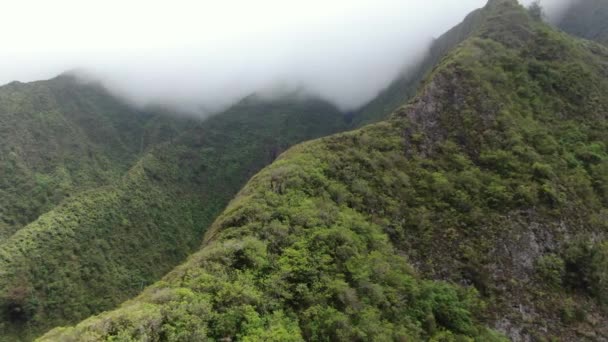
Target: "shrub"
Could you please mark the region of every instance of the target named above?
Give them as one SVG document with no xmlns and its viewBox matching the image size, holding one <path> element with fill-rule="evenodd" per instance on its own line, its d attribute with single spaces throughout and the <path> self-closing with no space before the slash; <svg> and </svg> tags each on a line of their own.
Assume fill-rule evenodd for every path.
<svg viewBox="0 0 608 342">
<path fill-rule="evenodd" d="M 549 286 L 557 288 L 561 288 L 564 277 L 566 273 L 565 263 L 563 259 L 559 256 L 555 254 L 547 254 L 540 257 L 536 262 L 536 269 L 538 273 L 542 278 Z"/>
</svg>

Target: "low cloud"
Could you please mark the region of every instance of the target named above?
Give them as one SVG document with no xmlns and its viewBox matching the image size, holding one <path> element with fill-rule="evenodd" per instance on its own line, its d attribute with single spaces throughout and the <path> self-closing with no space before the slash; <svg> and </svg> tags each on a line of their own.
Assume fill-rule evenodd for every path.
<svg viewBox="0 0 608 342">
<path fill-rule="evenodd" d="M 5 83 L 14 80 L 27 81 L 49 78 L 66 70 L 77 68 L 90 77 L 100 80 L 112 91 L 137 105 L 162 104 L 197 112 L 217 111 L 252 93 L 277 89 L 305 89 L 307 93 L 320 96 L 334 103 L 344 110 L 352 110 L 368 102 L 403 70 L 420 59 L 433 39 L 462 20 L 467 13 L 484 5 L 486 0 L 411 0 L 287 1 L 271 0 L 249 1 L 184 1 L 158 2 L 138 0 L 130 1 L 111 0 L 94 2 L 67 0 L 44 2 L 25 0 L 6 5 L 2 12 L 7 14 L 0 24 L 1 31 L 12 34 L 2 44 L 7 47 L 0 65 L 0 82 Z M 543 4 L 552 18 L 564 7 L 561 0 L 544 0 Z"/>
<path fill-rule="evenodd" d="M 583 1 L 581 0 L 539 0 L 540 5 L 542 6 L 548 21 L 553 23 L 557 23 L 563 16 L 572 4 L 578 1 Z M 527 6 L 534 2 L 534 0 L 523 0 L 522 3 Z"/>
</svg>

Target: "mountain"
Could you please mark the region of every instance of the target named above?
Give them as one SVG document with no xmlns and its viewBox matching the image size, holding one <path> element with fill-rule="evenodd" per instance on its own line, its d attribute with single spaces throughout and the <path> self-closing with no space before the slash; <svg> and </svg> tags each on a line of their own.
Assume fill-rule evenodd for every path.
<svg viewBox="0 0 608 342">
<path fill-rule="evenodd" d="M 187 124 L 187 120 L 170 118 L 157 112 L 136 111 L 108 94 L 103 88 L 97 85 L 80 83 L 67 74 L 51 80 L 26 84 L 15 82 L 0 88 L 0 180 L 0 245 L 8 237 L 75 192 L 107 184 L 127 170 L 149 147 L 168 139 Z"/>
<path fill-rule="evenodd" d="M 565 31 L 571 34 L 602 43 L 608 46 L 608 2 L 604 0 L 575 0 L 572 4 L 562 19 L 558 22 L 558 26 Z"/>
<path fill-rule="evenodd" d="M 343 114 L 332 105 L 316 99 L 287 96 L 272 101 L 251 95 L 225 112 L 203 121 L 176 117 L 175 113 L 150 114 L 129 107 L 97 85 L 82 84 L 72 77 L 63 76 L 52 80 L 25 84 L 14 83 L 0 88 L 0 120 L 2 131 L 1 187 L 3 204 L 0 218 L 3 223 L 0 247 L 0 341 L 30 340 L 53 326 L 68 324 L 108 309 L 136 294 L 145 286 L 159 279 L 199 247 L 203 233 L 247 180 L 289 146 L 298 142 L 344 130 L 347 126 Z"/>
<path fill-rule="evenodd" d="M 69 323 L 113 306 L 138 292 L 146 285 L 158 279 L 197 248 L 202 234 L 247 179 L 293 143 L 379 121 L 413 96 L 424 75 L 452 48 L 464 40 L 474 27 L 476 14 L 471 15 L 433 43 L 423 62 L 399 78 L 367 106 L 346 116 L 347 123 L 334 107 L 319 100 L 288 95 L 275 102 L 251 96 L 224 113 L 201 124 L 165 111 L 142 112 L 126 105 L 95 84 L 84 84 L 66 75 L 50 81 L 19 85 L 17 96 L 23 101 L 13 106 L 21 114 L 6 114 L 14 120 L 6 122 L 7 130 L 20 125 L 22 140 L 16 139 L 16 134 L 6 136 L 6 141 L 21 149 L 33 140 L 29 136 L 32 131 L 44 132 L 48 141 L 61 138 L 68 147 L 86 146 L 78 134 L 84 130 L 86 136 L 100 134 L 95 128 L 111 126 L 112 130 L 96 140 L 93 150 L 105 152 L 102 156 L 87 154 L 52 143 L 44 143 L 45 149 L 38 147 L 23 154 L 58 155 L 62 158 L 41 160 L 40 165 L 50 170 L 42 179 L 32 171 L 27 172 L 29 191 L 15 190 L 17 178 L 14 174 L 0 190 L 17 195 L 6 203 L 21 203 L 14 212 L 23 212 L 37 208 L 22 223 L 6 233 L 7 246 L 0 248 L 7 276 L 0 283 L 0 301 L 6 309 L 4 317 L 0 319 L 0 329 L 11 340 L 19 337 L 28 340 L 47 327 Z M 77 120 L 62 131 L 46 124 L 46 113 L 39 108 L 23 106 L 34 96 L 35 88 L 65 89 L 61 98 L 52 98 L 50 112 L 65 106 Z M 63 181 L 64 164 L 69 164 L 73 174 L 86 175 L 95 180 L 75 185 L 73 180 Z M 149 177 L 152 169 L 166 177 L 161 188 L 156 176 Z M 121 121 L 139 119 L 141 127 Z M 86 157 L 106 162 L 101 166 L 88 161 Z M 101 169 L 108 175 L 105 179 L 97 175 Z M 254 135 L 244 134 L 248 127 L 253 128 Z M 112 159 L 108 156 L 120 153 L 122 157 Z M 201 152 L 205 161 L 195 161 Z M 66 259 L 72 260 L 67 274 Z M 24 232 L 10 236 L 25 226 Z M 66 246 L 73 247 L 73 251 L 62 250 Z M 87 97 L 85 90 L 96 95 Z M 32 115 L 36 120 L 24 121 Z M 32 203 L 43 202 L 38 208 Z M 196 129 L 185 129 L 192 126 L 201 126 Z M 197 178 L 193 187 L 191 177 Z M 48 97 L 56 96 L 58 89 Z"/>
<path fill-rule="evenodd" d="M 412 67 L 406 68 L 387 88 L 380 92 L 376 98 L 353 114 L 352 127 L 356 128 L 366 124 L 374 123 L 385 119 L 395 110 L 412 98 L 415 94 L 425 76 L 437 65 L 446 54 L 459 44 L 469 37 L 472 32 L 477 28 L 481 20 L 482 10 L 476 10 L 470 14 L 460 23 L 433 41 L 421 61 L 416 64 Z"/>
<path fill-rule="evenodd" d="M 169 274 L 118 309 L 89 318 L 75 326 L 54 329 L 43 336 L 40 341 L 122 340 L 189 341 L 206 340 L 362 340 L 503 341 L 555 340 L 574 341 L 608 340 L 608 241 L 608 97 L 608 49 L 594 42 L 572 38 L 535 19 L 514 0 L 491 0 L 478 16 L 470 37 L 448 54 L 423 82 L 415 98 L 382 122 L 292 147 L 250 180 L 206 233 L 201 249 Z"/>
<path fill-rule="evenodd" d="M 410 100 L 416 93 L 423 79 L 441 60 L 451 50 L 470 36 L 473 31 L 477 29 L 483 20 L 483 10 L 476 10 L 471 13 L 460 23 L 433 41 L 421 61 L 412 67 L 405 68 L 395 80 L 375 98 L 363 107 L 353 113 L 351 127 L 356 128 L 366 124 L 374 123 L 385 119 L 400 106 Z M 579 37 L 597 41 L 604 44 L 608 44 L 608 3 L 604 0 L 574 0 L 566 13 L 557 23 L 558 27 L 568 33 Z"/>
</svg>

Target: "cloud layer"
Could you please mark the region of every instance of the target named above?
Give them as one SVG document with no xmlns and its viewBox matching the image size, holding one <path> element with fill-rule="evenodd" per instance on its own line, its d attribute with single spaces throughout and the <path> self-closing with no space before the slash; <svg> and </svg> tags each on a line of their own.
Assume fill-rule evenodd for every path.
<svg viewBox="0 0 608 342">
<path fill-rule="evenodd" d="M 27 81 L 49 78 L 66 70 L 77 68 L 102 81 L 108 88 L 136 104 L 163 103 L 194 111 L 204 109 L 212 111 L 220 109 L 253 92 L 271 89 L 301 89 L 329 100 L 345 110 L 355 109 L 369 101 L 405 67 L 414 63 L 422 56 L 432 39 L 456 24 L 469 12 L 485 4 L 485 0 L 310 0 L 306 1 L 270 0 L 182 1 L 117 0 L 95 1 L 58 0 L 50 2 L 26 0 L 7 3 L 2 13 L 8 14 L 0 23 L 0 28 L 5 34 L 3 56 L 0 66 L 0 84 L 14 80 Z M 552 18 L 563 8 L 565 0 L 543 0 Z"/>
</svg>

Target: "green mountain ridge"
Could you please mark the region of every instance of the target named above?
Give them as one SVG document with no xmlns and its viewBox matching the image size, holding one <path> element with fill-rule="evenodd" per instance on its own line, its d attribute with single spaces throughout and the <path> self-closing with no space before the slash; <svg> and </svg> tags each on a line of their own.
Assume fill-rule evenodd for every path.
<svg viewBox="0 0 608 342">
<path fill-rule="evenodd" d="M 40 341 L 99 341 L 301 340 L 386 341 L 401 340 L 462 341 L 505 341 L 498 330 L 513 341 L 538 340 L 590 341 L 608 339 L 607 294 L 608 288 L 608 134 L 608 49 L 592 42 L 572 38 L 532 18 L 515 0 L 492 0 L 474 18 L 469 37 L 440 61 L 423 83 L 414 100 L 397 110 L 387 121 L 294 146 L 250 180 L 208 230 L 200 250 L 158 282 L 116 310 L 94 316 L 72 327 L 55 328 L 43 336 Z"/>
<path fill-rule="evenodd" d="M 31 192 L 42 193 L 44 206 L 17 228 L 28 228 L 11 237 L 12 231 L 7 231 L 6 245 L 0 252 L 4 259 L 5 277 L 0 283 L 0 301 L 5 308 L 4 317 L 0 319 L 0 329 L 9 341 L 19 337 L 28 341 L 46 328 L 69 323 L 113 306 L 138 292 L 146 285 L 158 279 L 197 247 L 201 235 L 246 180 L 286 148 L 294 143 L 357 127 L 383 119 L 413 95 L 422 78 L 447 51 L 465 39 L 472 22 L 468 19 L 434 42 L 424 62 L 388 87 L 377 99 L 342 120 L 336 109 L 322 101 L 289 93 L 278 100 L 267 100 L 253 95 L 201 125 L 193 119 L 176 119 L 174 114 L 160 109 L 146 127 L 152 133 L 143 133 L 120 122 L 89 124 L 87 120 L 103 120 L 107 109 L 96 103 L 110 102 L 121 109 L 126 118 L 138 111 L 111 97 L 98 85 L 87 85 L 99 93 L 89 100 L 89 111 L 82 109 L 79 103 L 72 105 L 75 116 L 91 128 L 113 125 L 130 133 L 121 147 L 132 147 L 124 165 L 112 160 L 103 165 L 89 166 L 83 155 L 70 150 L 61 153 L 73 159 L 72 172 L 88 176 L 95 171 L 121 165 L 103 181 L 91 182 L 79 188 L 57 176 L 64 174 L 53 169 L 42 177 L 43 187 L 39 175 L 30 175 Z M 191 176 L 191 167 L 200 167 L 191 159 L 202 158 L 211 165 L 212 172 L 195 171 L 197 177 L 209 177 L 205 184 L 192 187 L 192 180 L 183 181 L 180 171 Z M 50 87 L 68 87 L 73 96 L 64 95 L 68 104 L 74 99 L 88 97 L 76 93 L 83 84 L 67 75 L 51 81 Z M 14 178 L 8 187 L 19 201 L 28 200 L 17 209 L 32 208 L 32 197 L 25 195 L 23 189 L 13 190 Z M 104 142 L 114 139 L 109 132 L 96 148 L 118 153 L 116 146 L 104 146 Z M 148 174 L 150 169 L 160 170 L 171 182 L 159 183 L 157 178 Z M 184 142 L 212 132 L 214 136 L 202 142 Z M 240 136 L 246 127 L 252 127 L 259 135 Z M 221 178 L 219 165 L 229 168 L 228 179 Z M 185 128 L 192 125 L 206 127 L 181 134 Z M 68 131 L 60 135 L 66 140 L 74 139 L 75 133 Z M 180 165 L 182 171 L 163 169 L 168 164 Z M 27 107 L 19 109 L 29 115 L 40 109 Z M 221 146 L 226 140 L 234 144 L 234 149 L 226 149 Z M 63 159 L 58 159 L 55 168 L 64 171 Z M 52 144 L 35 153 L 52 152 Z M 68 196 L 76 198 L 56 207 Z M 148 207 L 154 208 L 152 218 L 147 215 Z M 23 317 L 11 318 L 16 309 Z M 204 158 L 193 151 L 198 149 L 204 151 Z M 44 123 L 35 123 L 49 130 L 53 129 Z M 73 246 L 73 251 L 63 251 L 64 246 Z M 131 255 L 135 247 L 141 248 L 137 255 Z M 32 95 L 20 94 L 23 102 Z M 152 116 L 146 113 L 134 114 L 146 118 Z M 21 90 L 34 85 L 20 84 Z M 67 263 L 74 272 L 65 272 Z M 37 118 L 44 116 L 44 112 L 37 112 Z M 33 129 L 25 125 L 24 133 Z M 145 135 L 157 134 L 153 140 Z M 199 190 L 205 195 L 192 195 Z"/>
<path fill-rule="evenodd" d="M 96 86 L 85 86 L 65 77 L 46 82 L 12 85 L 1 89 L 20 100 L 4 112 L 2 119 L 19 121 L 24 128 L 7 137 L 15 145 L 6 147 L 18 151 L 17 156 L 41 158 L 40 167 L 29 160 L 1 163 L 6 168 L 23 165 L 24 186 L 19 187 L 9 183 L 5 191 L 28 207 L 38 200 L 32 193 L 47 199 L 41 209 L 35 212 L 13 233 L 7 229 L 8 236 L 0 241 L 0 340 L 31 339 L 53 326 L 67 324 L 108 309 L 136 294 L 145 286 L 157 280 L 198 248 L 204 231 L 248 179 L 285 149 L 294 143 L 344 130 L 347 124 L 342 113 L 332 105 L 319 100 L 287 97 L 271 101 L 250 97 L 225 112 L 201 122 L 167 115 L 141 116 Z M 61 110 L 58 99 L 45 104 L 48 110 L 30 104 L 41 89 L 62 97 Z M 37 140 L 26 135 L 37 130 L 41 135 L 50 131 L 59 135 Z M 67 128 L 64 133 L 48 122 L 55 119 Z M 56 119 L 52 113 L 66 114 Z M 36 144 L 25 149 L 30 141 Z M 19 178 L 13 174 L 15 184 Z"/>
<path fill-rule="evenodd" d="M 77 191 L 107 184 L 129 168 L 148 148 L 169 138 L 188 124 L 187 120 L 169 119 L 161 113 L 151 113 L 137 111 L 112 97 L 99 85 L 79 83 L 71 76 L 61 76 L 52 80 L 25 84 L 14 82 L 0 88 L 0 175 L 0 244 L 10 235 Z M 96 115 L 101 112 L 105 115 Z"/>
</svg>

